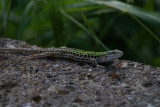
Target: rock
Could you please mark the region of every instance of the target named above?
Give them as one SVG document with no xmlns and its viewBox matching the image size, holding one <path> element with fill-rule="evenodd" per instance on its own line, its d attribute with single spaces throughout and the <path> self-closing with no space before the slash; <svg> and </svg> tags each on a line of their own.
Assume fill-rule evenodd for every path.
<svg viewBox="0 0 160 107">
<path fill-rule="evenodd" d="M 108 66 L 95 67 L 89 64 L 85 64 L 83 65 L 76 62 L 54 59 L 45 58 L 41 59 L 28 59 L 26 55 L 22 54 L 10 53 L 0 53 L 0 106 L 2 107 L 6 106 L 10 107 L 23 106 L 35 107 L 54 106 L 60 107 L 65 106 L 65 107 L 82 106 L 88 107 L 117 106 L 125 107 L 132 106 L 138 106 L 145 107 L 147 106 L 152 107 L 156 107 L 160 106 L 160 68 L 142 64 L 142 63 L 124 60 L 119 60 L 115 61 L 112 65 Z M 24 42 L 15 40 L 8 39 L 0 39 L 0 47 L 7 48 L 11 47 L 26 48 L 41 48 L 36 46 L 32 46 Z"/>
</svg>

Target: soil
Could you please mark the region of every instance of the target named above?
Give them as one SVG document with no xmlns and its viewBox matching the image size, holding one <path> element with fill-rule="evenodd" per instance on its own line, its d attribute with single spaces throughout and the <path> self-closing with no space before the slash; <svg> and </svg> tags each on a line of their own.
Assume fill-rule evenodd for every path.
<svg viewBox="0 0 160 107">
<path fill-rule="evenodd" d="M 104 107 L 108 106 L 117 107 L 160 107 L 160 68 L 147 65 L 137 62 L 130 61 L 126 60 L 116 60 L 113 64 L 106 66 L 95 67 L 89 64 L 65 60 L 54 59 L 50 58 L 34 59 L 29 59 L 27 54 L 17 53 L 4 53 L 0 52 L 0 107 L 82 107 Z M 25 42 L 9 39 L 0 38 L 0 48 L 31 48 L 36 49 L 40 47 L 30 45 Z"/>
</svg>

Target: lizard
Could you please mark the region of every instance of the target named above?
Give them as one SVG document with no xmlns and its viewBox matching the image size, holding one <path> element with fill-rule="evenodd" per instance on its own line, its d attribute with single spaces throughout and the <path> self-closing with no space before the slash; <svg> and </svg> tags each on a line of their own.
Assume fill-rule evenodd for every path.
<svg viewBox="0 0 160 107">
<path fill-rule="evenodd" d="M 96 66 L 100 64 L 106 63 L 110 63 L 119 58 L 123 56 L 123 52 L 119 50 L 115 49 L 115 50 L 106 51 L 102 52 L 86 51 L 78 49 L 62 47 L 60 48 L 47 48 L 37 49 L 21 48 L 0 48 L 0 52 L 3 53 L 9 52 L 12 53 L 19 53 L 32 54 L 28 56 L 32 58 L 40 58 L 51 57 L 59 59 L 69 59 L 75 61 L 86 62 L 91 64 L 95 66 Z"/>
</svg>

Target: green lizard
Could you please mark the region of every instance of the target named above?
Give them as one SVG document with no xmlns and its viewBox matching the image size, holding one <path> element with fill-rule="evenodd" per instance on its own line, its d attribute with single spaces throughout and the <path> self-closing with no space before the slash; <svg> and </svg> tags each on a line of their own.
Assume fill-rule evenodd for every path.
<svg viewBox="0 0 160 107">
<path fill-rule="evenodd" d="M 102 52 L 85 51 L 83 50 L 71 48 L 51 48 L 35 49 L 18 48 L 13 49 L 5 48 L 0 48 L 0 52 L 6 52 L 21 53 L 32 54 L 28 56 L 31 56 L 29 57 L 36 58 L 41 58 L 50 56 L 51 57 L 61 59 L 68 59 L 77 61 L 90 63 L 95 66 L 99 65 L 97 64 L 109 63 L 123 56 L 123 52 L 118 50 L 113 50 Z"/>
</svg>

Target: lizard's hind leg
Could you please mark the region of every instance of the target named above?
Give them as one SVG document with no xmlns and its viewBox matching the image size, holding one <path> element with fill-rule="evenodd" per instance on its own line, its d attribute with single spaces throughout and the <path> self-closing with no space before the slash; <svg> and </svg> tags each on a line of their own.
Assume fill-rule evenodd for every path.
<svg viewBox="0 0 160 107">
<path fill-rule="evenodd" d="M 49 56 L 53 56 L 53 53 L 51 52 L 43 52 L 45 53 L 36 54 L 28 56 L 32 59 L 44 58 Z"/>
</svg>

